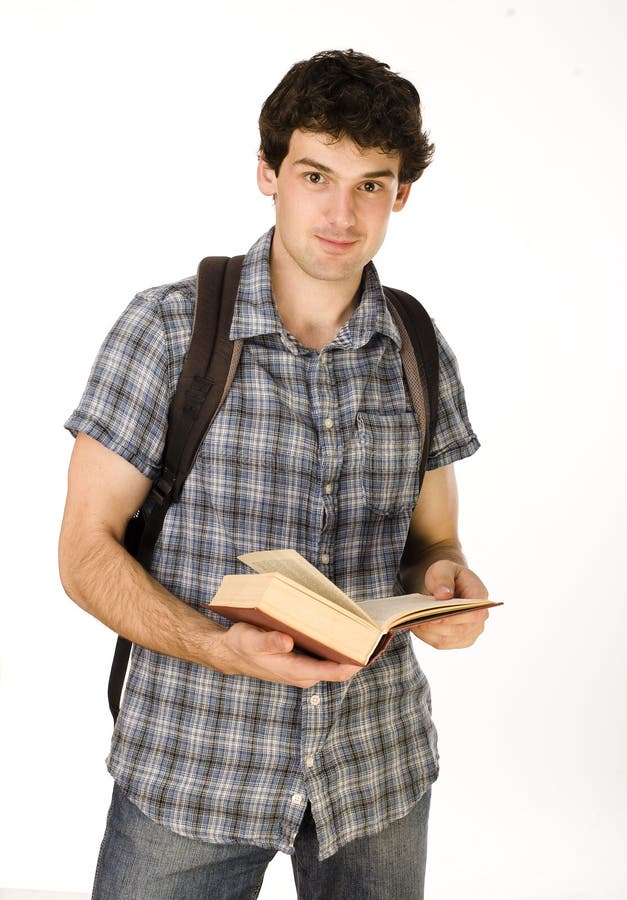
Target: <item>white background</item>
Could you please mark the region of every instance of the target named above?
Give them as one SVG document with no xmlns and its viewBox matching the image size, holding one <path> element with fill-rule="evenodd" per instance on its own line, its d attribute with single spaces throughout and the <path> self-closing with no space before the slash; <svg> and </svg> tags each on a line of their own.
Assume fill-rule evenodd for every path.
<svg viewBox="0 0 627 900">
<path fill-rule="evenodd" d="M 292 63 L 321 49 L 354 47 L 382 59 L 415 82 L 423 99 L 425 121 L 437 146 L 436 159 L 394 221 L 377 263 L 383 280 L 416 293 L 426 303 L 458 355 L 481 452 L 457 466 L 462 498 L 462 536 L 468 558 L 504 606 L 493 613 L 488 631 L 472 650 L 441 654 L 420 644 L 416 650 L 431 681 L 443 771 L 433 795 L 428 900 L 618 900 L 627 896 L 624 850 L 627 833 L 625 606 L 625 446 L 626 8 L 619 0 L 380 2 L 208 2 L 148 0 L 3 0 L 0 45 L 2 100 L 2 314 L 4 589 L 2 651 L 2 886 L 88 892 L 111 790 L 104 764 L 111 729 L 104 691 L 114 637 L 65 598 L 56 574 L 56 546 L 71 440 L 61 426 L 80 396 L 92 359 L 107 329 L 135 291 L 191 274 L 202 255 L 243 252 L 272 223 L 272 206 L 255 188 L 256 118 L 262 101 Z M 262 898 L 293 898 L 289 860 L 280 855 L 270 867 Z"/>
</svg>

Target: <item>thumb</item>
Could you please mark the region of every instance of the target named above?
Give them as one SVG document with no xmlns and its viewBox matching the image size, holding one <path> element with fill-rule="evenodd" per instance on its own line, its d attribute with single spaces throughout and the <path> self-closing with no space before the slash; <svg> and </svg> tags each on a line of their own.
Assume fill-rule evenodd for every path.
<svg viewBox="0 0 627 900">
<path fill-rule="evenodd" d="M 455 596 L 455 573 L 456 567 L 452 562 L 446 561 L 439 561 L 431 565 L 425 575 L 425 587 L 436 599 L 443 600 L 449 600 Z"/>
</svg>

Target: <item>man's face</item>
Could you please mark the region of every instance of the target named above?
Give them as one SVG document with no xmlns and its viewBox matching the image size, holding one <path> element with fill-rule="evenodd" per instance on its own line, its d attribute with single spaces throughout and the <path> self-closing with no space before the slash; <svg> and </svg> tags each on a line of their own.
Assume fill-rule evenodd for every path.
<svg viewBox="0 0 627 900">
<path fill-rule="evenodd" d="M 398 185 L 399 159 L 397 154 L 387 155 L 376 149 L 362 150 L 347 137 L 335 142 L 328 135 L 297 130 L 292 134 L 288 152 L 277 175 L 262 158 L 258 168 L 258 184 L 263 194 L 275 196 L 276 226 L 272 251 L 273 264 L 288 267 L 293 274 L 327 282 L 336 282 L 357 287 L 363 268 L 374 256 L 383 242 L 390 213 L 402 209 L 409 194 L 411 184 Z"/>
</svg>

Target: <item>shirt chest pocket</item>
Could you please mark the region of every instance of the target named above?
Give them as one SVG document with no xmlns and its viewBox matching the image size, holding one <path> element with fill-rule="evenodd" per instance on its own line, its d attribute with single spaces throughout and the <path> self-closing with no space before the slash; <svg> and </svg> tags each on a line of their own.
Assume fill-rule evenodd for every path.
<svg viewBox="0 0 627 900">
<path fill-rule="evenodd" d="M 414 412 L 396 412 L 391 414 L 371 413 L 358 413 L 357 418 L 357 431 L 359 460 L 361 472 L 360 480 L 365 506 L 379 514 L 388 515 L 412 510 L 417 499 L 420 455 L 420 434 Z"/>
</svg>

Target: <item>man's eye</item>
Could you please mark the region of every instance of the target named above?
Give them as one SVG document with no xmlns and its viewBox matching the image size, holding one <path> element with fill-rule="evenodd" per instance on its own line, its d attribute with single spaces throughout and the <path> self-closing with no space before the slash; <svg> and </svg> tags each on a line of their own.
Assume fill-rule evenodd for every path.
<svg viewBox="0 0 627 900">
<path fill-rule="evenodd" d="M 314 184 L 319 184 L 323 181 L 321 174 L 316 172 L 307 173 L 305 177 L 308 182 Z"/>
<path fill-rule="evenodd" d="M 376 192 L 381 189 L 380 185 L 374 182 L 365 182 L 362 186 L 364 191 L 372 193 Z"/>
</svg>

